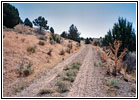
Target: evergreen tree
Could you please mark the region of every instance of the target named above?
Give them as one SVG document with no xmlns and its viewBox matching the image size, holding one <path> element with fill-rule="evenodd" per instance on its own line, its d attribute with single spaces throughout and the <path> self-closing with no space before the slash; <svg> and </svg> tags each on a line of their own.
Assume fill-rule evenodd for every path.
<svg viewBox="0 0 139 100">
<path fill-rule="evenodd" d="M 81 40 L 85 40 L 82 36 L 80 39 Z"/>
<path fill-rule="evenodd" d="M 45 20 L 45 18 L 41 16 L 38 17 L 38 18 L 33 21 L 33 23 L 34 25 L 39 27 L 40 32 L 40 34 L 43 29 L 44 29 L 48 30 L 49 28 L 49 26 L 47 26 L 47 22 L 49 21 Z"/>
<path fill-rule="evenodd" d="M 90 44 L 90 42 L 89 38 L 86 38 L 85 40 L 85 44 Z"/>
<path fill-rule="evenodd" d="M 54 33 L 54 30 L 52 26 L 50 29 L 51 33 Z"/>
<path fill-rule="evenodd" d="M 33 27 L 32 23 L 27 17 L 24 22 L 24 25 L 31 27 Z"/>
<path fill-rule="evenodd" d="M 66 38 L 68 38 L 68 36 L 67 32 L 63 31 L 65 32 L 62 32 L 61 37 Z"/>
<path fill-rule="evenodd" d="M 77 27 L 72 24 L 69 29 L 69 31 L 68 38 L 75 41 L 80 42 L 80 35 L 77 28 L 75 28 Z"/>
<path fill-rule="evenodd" d="M 8 3 L 4 3 L 3 6 L 3 25 L 9 28 L 12 28 L 16 25 L 23 22 L 22 21 L 21 18 L 20 20 L 18 9 L 13 6 L 12 5 Z"/>
<path fill-rule="evenodd" d="M 124 50 L 122 49 L 126 48 L 130 51 L 136 51 L 136 37 L 135 32 L 132 26 L 132 23 L 129 22 L 125 19 L 119 17 L 118 22 L 119 23 L 115 23 L 112 30 L 109 30 L 109 31 L 105 37 L 104 37 L 102 42 L 104 46 L 108 46 L 111 42 L 112 45 L 114 42 L 114 40 L 118 40 L 122 41 L 122 44 L 120 50 Z"/>
</svg>

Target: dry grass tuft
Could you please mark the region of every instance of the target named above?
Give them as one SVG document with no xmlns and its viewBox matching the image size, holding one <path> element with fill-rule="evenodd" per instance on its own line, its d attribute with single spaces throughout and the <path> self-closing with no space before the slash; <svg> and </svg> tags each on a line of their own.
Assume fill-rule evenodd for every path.
<svg viewBox="0 0 139 100">
<path fill-rule="evenodd" d="M 65 55 L 65 51 L 62 49 L 59 54 L 61 55 Z"/>
<path fill-rule="evenodd" d="M 50 48 L 47 54 L 51 56 L 51 54 L 53 50 L 54 49 Z"/>
<path fill-rule="evenodd" d="M 38 41 L 40 42 L 38 44 L 42 46 L 46 44 L 42 41 Z"/>
<path fill-rule="evenodd" d="M 25 77 L 29 76 L 32 72 L 32 65 L 33 65 L 31 61 L 26 65 L 25 64 L 24 60 L 22 60 L 21 63 L 19 63 L 18 73 L 19 77 L 24 76 Z"/>
<path fill-rule="evenodd" d="M 27 48 L 27 51 L 31 53 L 35 53 L 36 49 L 36 46 L 31 46 Z"/>
</svg>

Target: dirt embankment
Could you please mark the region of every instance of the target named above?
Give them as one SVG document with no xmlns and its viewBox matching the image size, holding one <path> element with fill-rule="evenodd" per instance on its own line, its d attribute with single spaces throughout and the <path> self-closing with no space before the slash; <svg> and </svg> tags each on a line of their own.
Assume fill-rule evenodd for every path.
<svg viewBox="0 0 139 100">
<path fill-rule="evenodd" d="M 80 48 L 80 47 L 76 45 L 77 43 L 73 41 L 67 39 L 61 38 L 61 43 L 55 43 L 55 41 L 52 45 L 50 39 L 51 34 L 50 32 L 46 32 L 46 35 L 41 36 L 36 33 L 35 29 L 20 25 L 19 25 L 14 28 L 16 29 L 4 29 L 3 34 L 3 84 L 4 96 L 9 96 L 13 95 L 22 90 L 18 88 L 24 88 L 28 86 L 32 83 L 32 81 L 38 77 L 40 77 L 42 73 L 48 69 L 52 69 L 56 64 L 62 61 L 68 57 L 73 53 L 77 52 Z M 29 76 L 25 77 L 19 77 L 19 73 L 18 70 L 21 66 L 22 63 L 24 67 L 25 66 L 28 66 L 26 65 L 30 62 L 32 63 L 31 70 L 32 68 L 32 72 Z M 67 53 L 68 45 L 71 44 L 72 44 L 72 48 L 70 48 L 70 54 L 68 51 Z M 41 40 L 44 44 L 45 45 L 40 45 L 39 43 Z M 51 55 L 48 54 L 51 48 L 52 49 Z M 64 54 L 61 55 L 60 53 L 63 49 L 64 53 Z M 30 50 L 32 52 L 29 52 L 29 48 Z"/>
</svg>

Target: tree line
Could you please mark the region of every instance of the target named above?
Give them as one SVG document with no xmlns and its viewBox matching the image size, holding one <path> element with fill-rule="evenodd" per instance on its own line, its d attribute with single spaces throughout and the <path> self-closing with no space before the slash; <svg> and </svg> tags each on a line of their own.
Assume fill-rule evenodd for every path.
<svg viewBox="0 0 139 100">
<path fill-rule="evenodd" d="M 18 9 L 13 6 L 12 5 L 8 3 L 4 3 L 3 6 L 3 25 L 9 28 L 13 28 L 15 25 L 19 24 L 23 24 L 30 27 L 33 27 L 33 24 L 39 28 L 39 32 L 41 35 L 42 31 L 43 30 L 50 30 L 50 32 L 54 34 L 54 29 L 53 27 L 49 27 L 51 28 L 49 29 L 48 22 L 44 17 L 40 16 L 37 18 L 33 20 L 33 22 L 30 21 L 29 18 L 26 18 L 24 21 L 24 23 L 19 16 L 19 14 Z M 80 42 L 80 33 L 78 31 L 77 27 L 73 24 L 72 24 L 69 29 L 69 33 L 67 34 L 66 32 L 61 34 L 62 37 L 70 39 L 75 41 Z"/>
<path fill-rule="evenodd" d="M 136 51 L 136 37 L 135 30 L 133 28 L 132 23 L 121 17 L 119 17 L 118 22 L 114 24 L 113 29 L 108 31 L 107 33 L 102 40 L 102 42 L 100 43 L 96 43 L 96 45 L 101 44 L 101 46 L 109 46 L 109 45 L 114 43 L 115 40 L 118 40 L 122 42 L 122 44 L 120 48 L 120 50 L 124 50 L 122 49 L 127 48 L 129 52 L 130 51 Z M 54 34 L 55 32 L 53 27 L 50 27 L 49 29 L 48 22 L 44 17 L 40 16 L 37 18 L 32 21 L 34 22 L 31 22 L 27 17 L 23 22 L 19 16 L 19 14 L 18 9 L 13 6 L 12 5 L 8 3 L 4 3 L 3 6 L 3 25 L 9 28 L 13 28 L 16 25 L 20 23 L 30 27 L 33 27 L 33 24 L 39 28 L 40 34 L 42 30 L 50 30 L 50 32 Z M 79 40 L 85 40 L 86 45 L 87 44 L 90 44 L 91 40 L 92 42 L 93 40 L 92 38 L 88 38 L 84 39 L 83 37 L 80 37 L 80 34 L 77 28 L 73 23 L 69 28 L 68 32 L 65 32 L 67 31 L 62 32 L 61 37 L 73 40 L 79 42 L 81 41 Z"/>
</svg>

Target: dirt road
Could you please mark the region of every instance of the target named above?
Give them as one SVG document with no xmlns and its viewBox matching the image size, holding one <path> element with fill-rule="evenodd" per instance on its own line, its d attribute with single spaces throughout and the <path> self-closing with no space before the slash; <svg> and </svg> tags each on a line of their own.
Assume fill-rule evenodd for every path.
<svg viewBox="0 0 139 100">
<path fill-rule="evenodd" d="M 75 53 L 68 58 L 62 62 L 60 63 L 51 70 L 44 73 L 41 77 L 41 78 L 35 80 L 30 86 L 26 88 L 21 92 L 16 95 L 16 97 L 31 97 L 36 96 L 36 95 L 39 91 L 39 90 L 44 88 L 46 84 L 49 84 L 61 71 L 62 73 L 62 71 L 65 66 L 70 64 L 80 58 L 81 58 L 80 55 L 84 54 L 86 50 L 85 46 L 84 46 L 76 53 Z"/>
<path fill-rule="evenodd" d="M 73 86 L 68 95 L 68 97 L 101 97 L 106 96 L 104 92 L 101 88 L 101 86 L 103 75 L 99 73 L 101 73 L 101 70 L 98 70 L 98 68 L 94 68 L 97 66 L 94 66 L 94 62 L 95 62 L 97 57 L 97 53 L 96 49 L 92 48 L 94 47 L 89 46 L 89 50 L 87 55 L 86 56 L 84 61 L 76 78 L 75 83 L 74 81 Z"/>
</svg>

